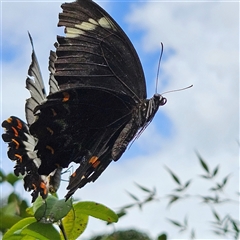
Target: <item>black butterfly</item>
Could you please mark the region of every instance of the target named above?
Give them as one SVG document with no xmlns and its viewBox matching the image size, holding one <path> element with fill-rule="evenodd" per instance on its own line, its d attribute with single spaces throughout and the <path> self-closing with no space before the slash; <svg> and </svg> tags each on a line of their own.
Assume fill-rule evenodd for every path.
<svg viewBox="0 0 240 240">
<path fill-rule="evenodd" d="M 56 191 L 59 181 L 59 172 L 73 162 L 81 164 L 72 175 L 68 187 L 67 199 L 79 188 L 83 187 L 88 182 L 95 181 L 112 161 L 117 161 L 126 149 L 129 143 L 137 137 L 146 128 L 153 118 L 159 107 L 166 103 L 166 99 L 157 93 L 150 99 L 146 99 L 146 87 L 144 75 L 140 61 L 136 52 L 129 39 L 117 23 L 99 6 L 91 0 L 79 0 L 72 3 L 66 3 L 62 5 L 63 13 L 60 13 L 58 26 L 65 26 L 66 37 L 57 36 L 56 53 L 51 51 L 49 64 L 50 76 L 50 94 L 46 96 L 38 63 L 33 48 L 32 59 L 28 74 L 27 85 L 32 97 L 26 101 L 26 113 L 27 125 L 16 117 L 12 117 L 2 123 L 7 132 L 3 136 L 3 140 L 9 143 L 9 158 L 16 161 L 15 171 L 16 175 L 22 174 L 26 175 L 24 179 L 26 190 L 32 190 L 33 202 L 39 194 L 45 199 L 49 190 Z"/>
</svg>

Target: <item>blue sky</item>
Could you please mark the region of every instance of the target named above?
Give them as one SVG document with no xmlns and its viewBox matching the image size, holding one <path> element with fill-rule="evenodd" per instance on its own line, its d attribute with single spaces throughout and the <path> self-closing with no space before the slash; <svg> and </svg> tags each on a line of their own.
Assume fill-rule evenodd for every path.
<svg viewBox="0 0 240 240">
<path fill-rule="evenodd" d="M 220 180 L 229 173 L 233 173 L 226 193 L 227 197 L 237 199 L 235 192 L 239 190 L 239 147 L 237 143 L 239 136 L 238 120 L 239 116 L 239 14 L 237 2 L 223 2 L 217 1 L 205 2 L 121 1 L 117 2 L 111 1 L 98 1 L 113 17 L 120 24 L 135 46 L 142 62 L 146 78 L 148 97 L 154 95 L 158 61 L 160 50 L 160 42 L 164 43 L 164 56 L 161 64 L 160 77 L 158 89 L 159 93 L 184 87 L 194 84 L 193 88 L 185 91 L 166 94 L 168 101 L 166 105 L 161 107 L 154 120 L 141 136 L 123 156 L 118 162 L 112 163 L 97 181 L 76 192 L 75 196 L 84 200 L 91 200 L 101 202 L 114 209 L 132 202 L 125 190 L 141 195 L 134 186 L 133 181 L 149 187 L 156 186 L 159 196 L 166 196 L 175 185 L 163 166 L 166 165 L 176 173 L 183 182 L 194 177 L 194 182 L 190 192 L 194 194 L 206 194 L 206 182 L 195 178 L 202 172 L 195 153 L 195 149 L 206 159 L 211 169 L 220 164 L 220 172 L 216 182 Z M 2 49 L 1 98 L 2 120 L 14 114 L 24 120 L 24 109 L 25 99 L 29 97 L 29 93 L 24 87 L 31 56 L 31 46 L 27 34 L 28 30 L 32 35 L 36 52 L 46 85 L 48 80 L 48 73 L 47 69 L 49 52 L 53 47 L 57 35 L 63 31 L 57 29 L 58 14 L 61 10 L 59 2 L 13 1 L 1 1 L 2 13 Z M 195 201 L 182 202 L 166 211 L 167 201 L 163 199 L 159 202 L 147 205 L 141 212 L 136 209 L 130 210 L 128 215 L 117 224 L 115 228 L 135 227 L 145 230 L 155 237 L 162 231 L 167 231 L 171 239 L 187 238 L 189 234 L 181 234 L 170 224 L 166 223 L 166 217 L 182 221 L 186 212 L 186 202 L 188 207 L 188 215 L 191 221 L 191 226 L 196 228 L 196 234 L 199 239 L 212 239 L 216 236 L 211 233 L 208 228 L 212 216 L 210 211 Z M 113 229 L 91 219 L 87 232 L 83 235 L 83 239 L 94 233 Z M 1 141 L 2 167 L 6 172 L 11 171 L 14 165 L 6 156 L 7 146 Z M 216 210 L 223 214 L 228 213 L 238 219 L 239 208 L 237 204 L 219 206 Z M 30 200 L 30 194 L 25 192 L 20 184 L 18 191 Z M 64 183 L 59 193 L 60 197 L 64 197 L 66 184 Z"/>
</svg>

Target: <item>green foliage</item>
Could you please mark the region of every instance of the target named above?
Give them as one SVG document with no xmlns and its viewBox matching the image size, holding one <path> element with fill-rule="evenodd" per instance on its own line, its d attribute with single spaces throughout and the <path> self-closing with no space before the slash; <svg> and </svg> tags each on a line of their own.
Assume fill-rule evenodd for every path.
<svg viewBox="0 0 240 240">
<path fill-rule="evenodd" d="M 88 222 L 89 216 L 95 217 L 108 223 L 118 222 L 118 216 L 112 210 L 101 204 L 94 202 L 78 202 L 73 204 L 71 198 L 66 202 L 64 198 L 60 200 L 56 197 L 51 195 L 45 200 L 39 197 L 30 208 L 25 201 L 21 200 L 20 197 L 13 192 L 9 196 L 7 200 L 5 200 L 6 204 L 3 205 L 0 210 L 1 216 L 1 232 L 4 233 L 3 240 L 31 239 L 38 239 L 42 240 L 49 239 L 64 239 L 73 240 L 78 238 L 85 230 Z M 1 171 L 1 182 L 9 182 L 13 186 L 15 182 L 12 177 L 7 178 Z M 55 224 L 61 229 L 58 232 L 54 226 Z M 12 176 L 10 174 L 6 176 Z"/>
<path fill-rule="evenodd" d="M 117 231 L 109 235 L 102 235 L 96 236 L 90 239 L 91 240 L 151 240 L 146 234 L 139 231 L 133 230 L 126 230 L 124 231 Z M 165 239 L 161 239 L 159 240 L 163 240 Z"/>
<path fill-rule="evenodd" d="M 206 205 L 209 207 L 213 214 L 214 221 L 211 221 L 211 225 L 210 227 L 211 231 L 225 239 L 227 238 L 238 239 L 240 235 L 240 224 L 239 220 L 234 219 L 230 216 L 228 214 L 221 218 L 219 213 L 215 210 L 213 208 L 214 205 L 225 204 L 230 203 L 238 201 L 231 199 L 225 197 L 224 191 L 228 182 L 230 178 L 231 174 L 229 174 L 220 181 L 214 182 L 219 172 L 220 167 L 218 164 L 212 171 L 205 160 L 197 153 L 199 163 L 201 167 L 204 172 L 204 174 L 199 175 L 195 181 L 201 178 L 206 179 L 210 183 L 206 186 L 213 185 L 208 189 L 209 195 L 193 195 L 185 193 L 189 190 L 189 186 L 193 187 L 194 181 L 190 179 L 183 183 L 179 176 L 166 166 L 165 168 L 176 185 L 176 187 L 166 196 L 158 197 L 155 188 L 152 190 L 135 183 L 138 188 L 144 192 L 148 194 L 143 200 L 139 197 L 134 194 L 127 191 L 128 194 L 134 202 L 121 207 L 118 213 L 119 218 L 123 216 L 127 215 L 127 211 L 133 207 L 137 206 L 141 209 L 147 203 L 155 201 L 159 199 L 168 198 L 168 203 L 167 208 L 179 202 L 179 200 L 184 200 L 192 198 L 199 199 L 201 203 Z M 196 237 L 195 230 L 189 226 L 189 222 L 187 217 L 185 216 L 183 220 L 167 219 L 168 222 L 174 226 L 179 229 L 179 232 L 189 232 L 189 239 L 195 239 Z M 236 194 L 239 195 L 239 192 Z"/>
<path fill-rule="evenodd" d="M 78 238 L 84 231 L 88 225 L 89 216 L 97 218 L 107 222 L 107 224 L 117 222 L 119 218 L 126 216 L 133 207 L 137 207 L 141 210 L 146 204 L 156 202 L 160 199 L 167 199 L 167 207 L 171 207 L 172 205 L 190 198 L 199 199 L 201 204 L 207 205 L 212 213 L 212 218 L 208 223 L 210 222 L 210 230 L 216 234 L 219 238 L 230 239 L 239 239 L 240 233 L 240 222 L 228 214 L 222 215 L 217 209 L 218 204 L 228 204 L 237 200 L 226 198 L 224 192 L 231 178 L 231 174 L 229 174 L 222 179 L 218 180 L 220 166 L 218 165 L 211 170 L 206 160 L 197 153 L 199 163 L 205 174 L 199 174 L 197 178 L 188 180 L 184 182 L 176 173 L 166 166 L 164 167 L 176 185 L 176 186 L 168 195 L 159 197 L 155 187 L 151 188 L 135 183 L 135 186 L 144 194 L 143 198 L 138 196 L 134 193 L 127 191 L 127 193 L 132 200 L 132 202 L 119 208 L 117 214 L 105 206 L 101 204 L 93 202 L 79 202 L 73 203 L 71 200 L 65 201 L 65 199 L 60 200 L 56 197 L 51 195 L 44 201 L 39 197 L 31 207 L 18 195 L 14 191 L 9 195 L 7 199 L 2 199 L 3 204 L 0 209 L 2 220 L 0 227 L 1 232 L 4 234 L 3 240 L 16 239 L 63 239 L 73 240 Z M 146 234 L 132 230 L 125 231 L 117 231 L 109 235 L 96 236 L 90 240 L 135 240 L 151 240 Z M 196 230 L 190 227 L 191 223 L 186 215 L 182 220 L 176 219 L 167 219 L 167 221 L 181 232 L 189 232 L 189 239 L 196 239 Z M 209 181 L 208 188 L 208 194 L 204 195 L 192 195 L 187 193 L 190 187 L 194 187 L 194 183 L 201 178 Z M 6 175 L 0 170 L 0 183 L 8 182 L 13 188 L 18 180 L 12 173 Z M 167 235 L 163 232 L 155 240 L 167 240 Z M 57 231 L 54 225 L 58 226 L 59 231 Z M 239 197 L 239 192 L 235 195 Z"/>
<path fill-rule="evenodd" d="M 164 232 L 164 234 L 159 235 L 157 239 L 158 240 L 167 240 L 167 236 Z"/>
<path fill-rule="evenodd" d="M 9 229 L 3 237 L 3 240 L 33 239 L 39 239 L 43 240 L 52 239 L 60 240 L 60 238 L 59 234 L 55 228 L 51 225 L 47 225 L 42 223 L 36 222 L 36 219 L 33 217 L 29 217 L 23 219 L 14 225 Z"/>
</svg>

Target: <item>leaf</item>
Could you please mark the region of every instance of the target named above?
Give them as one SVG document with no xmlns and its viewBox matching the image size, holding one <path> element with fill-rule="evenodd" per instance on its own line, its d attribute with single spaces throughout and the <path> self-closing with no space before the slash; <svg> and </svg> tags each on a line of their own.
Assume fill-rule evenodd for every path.
<svg viewBox="0 0 240 240">
<path fill-rule="evenodd" d="M 189 186 L 192 181 L 191 179 L 189 180 L 185 183 L 184 188 L 185 189 Z"/>
<path fill-rule="evenodd" d="M 76 239 L 83 233 L 87 226 L 88 222 L 88 215 L 84 214 L 82 214 L 81 209 L 77 208 L 73 206 L 73 208 L 62 221 L 62 224 L 68 240 L 74 240 Z M 61 231 L 61 237 L 63 240 L 63 235 Z"/>
<path fill-rule="evenodd" d="M 148 193 L 152 193 L 153 192 L 149 189 L 140 185 L 137 183 L 134 184 L 136 185 L 142 190 Z"/>
<path fill-rule="evenodd" d="M 4 234 L 3 239 L 3 240 L 8 239 L 10 239 L 11 236 L 15 235 L 15 232 L 19 232 L 20 231 L 25 227 L 30 224 L 37 221 L 36 220 L 34 217 L 28 217 L 30 218 L 25 218 L 21 220 L 14 225 Z"/>
<path fill-rule="evenodd" d="M 166 170 L 170 173 L 175 182 L 178 183 L 181 187 L 181 183 L 179 179 L 169 168 L 165 166 Z"/>
<path fill-rule="evenodd" d="M 157 239 L 158 240 L 167 240 L 167 236 L 164 232 L 164 234 L 159 235 Z"/>
<path fill-rule="evenodd" d="M 67 213 L 71 210 L 72 204 L 71 198 L 70 200 L 65 201 L 65 199 L 59 200 L 56 198 L 52 196 L 49 196 L 46 200 L 42 206 L 37 209 L 34 215 L 37 220 L 43 223 L 47 224 L 51 224 L 58 221 L 68 214 Z"/>
<path fill-rule="evenodd" d="M 239 229 L 236 223 L 233 219 L 229 220 L 231 221 L 233 228 L 237 233 L 239 233 Z"/>
<path fill-rule="evenodd" d="M 226 176 L 223 180 L 222 187 L 225 186 L 228 180 L 231 175 L 230 174 Z"/>
<path fill-rule="evenodd" d="M 199 160 L 201 164 L 201 165 L 205 171 L 209 174 L 210 173 L 209 170 L 207 163 L 202 159 L 200 155 L 198 155 Z"/>
<path fill-rule="evenodd" d="M 181 192 L 185 189 L 181 188 L 177 188 L 172 191 L 179 192 Z"/>
<path fill-rule="evenodd" d="M 186 215 L 185 217 L 184 220 L 184 224 L 186 228 L 188 224 L 188 219 Z"/>
<path fill-rule="evenodd" d="M 206 175 L 199 175 L 201 178 L 210 179 L 213 177 Z"/>
<path fill-rule="evenodd" d="M 13 173 L 9 173 L 6 177 L 5 180 L 13 186 L 14 186 L 15 183 L 21 179 L 19 178 L 15 175 Z"/>
<path fill-rule="evenodd" d="M 21 220 L 22 220 L 22 218 L 16 215 L 8 215 L 2 214 L 2 211 L 0 214 L 1 214 L 0 227 L 1 230 L 6 229 L 10 229 L 13 225 L 17 223 Z"/>
<path fill-rule="evenodd" d="M 130 196 L 132 198 L 137 201 L 139 201 L 139 200 L 136 196 L 131 193 L 127 191 L 126 191 Z"/>
<path fill-rule="evenodd" d="M 118 218 L 125 216 L 127 213 L 128 212 L 121 210 L 123 211 L 118 212 L 117 214 Z"/>
<path fill-rule="evenodd" d="M 191 231 L 191 239 L 195 239 L 195 230 L 193 228 Z"/>
<path fill-rule="evenodd" d="M 23 234 L 29 237 L 30 236 L 35 238 L 33 239 L 49 240 L 47 239 L 61 240 L 60 236 L 58 232 L 53 226 L 54 225 L 39 223 L 41 222 L 34 222 L 22 230 L 21 234 Z"/>
<path fill-rule="evenodd" d="M 122 207 L 122 209 L 127 209 L 132 207 L 136 205 L 134 202 L 133 204 L 129 204 Z"/>
<path fill-rule="evenodd" d="M 212 177 L 213 177 L 217 175 L 219 169 L 219 165 L 213 170 Z"/>
<path fill-rule="evenodd" d="M 173 203 L 180 199 L 180 197 L 175 195 L 170 195 L 171 198 L 168 204 L 169 207 L 172 203 Z"/>
<path fill-rule="evenodd" d="M 168 219 L 168 221 L 170 221 L 173 225 L 183 228 L 184 226 L 179 222 L 174 220 Z"/>
<path fill-rule="evenodd" d="M 79 202 L 73 205 L 76 212 L 76 210 L 77 210 L 84 214 L 100 219 L 111 223 L 113 222 L 117 222 L 118 221 L 118 217 L 116 213 L 107 207 L 101 204 L 95 202 L 85 201 L 83 202 Z"/>
<path fill-rule="evenodd" d="M 27 208 L 26 210 L 28 214 L 34 216 L 34 214 L 38 208 L 42 206 L 44 203 L 44 201 L 40 195 L 35 201 L 32 206 L 32 207 Z M 53 196 L 48 196 L 47 199 L 50 197 L 51 197 Z"/>
<path fill-rule="evenodd" d="M 221 220 L 219 216 L 215 210 L 213 209 L 212 208 L 212 212 L 219 224 L 221 221 Z"/>
<path fill-rule="evenodd" d="M 17 209 L 18 211 L 18 206 L 16 202 L 12 202 L 10 203 L 9 203 L 6 205 L 1 209 L 1 213 L 5 214 L 6 215 L 12 216 L 16 215 Z"/>
<path fill-rule="evenodd" d="M 4 182 L 6 180 L 6 176 L 3 172 L 3 171 L 0 170 L 0 183 Z"/>
</svg>

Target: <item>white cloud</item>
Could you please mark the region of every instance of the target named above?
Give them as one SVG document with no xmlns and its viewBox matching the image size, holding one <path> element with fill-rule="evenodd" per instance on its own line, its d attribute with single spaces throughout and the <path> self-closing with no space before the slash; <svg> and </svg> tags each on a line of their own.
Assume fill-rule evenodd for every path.
<svg viewBox="0 0 240 240">
<path fill-rule="evenodd" d="M 193 88 L 185 91 L 167 94 L 168 102 L 161 110 L 171 119 L 174 134 L 172 139 L 163 139 L 156 129 L 162 126 L 155 121 L 133 145 L 149 148 L 144 156 L 138 156 L 130 159 L 128 151 L 123 158 L 116 163 L 112 163 L 97 181 L 76 192 L 75 196 L 84 200 L 88 199 L 101 202 L 112 208 L 119 207 L 132 201 L 123 190 L 143 195 L 134 187 L 133 180 L 147 187 L 157 186 L 159 196 L 166 196 L 175 186 L 170 176 L 162 166 L 167 165 L 178 175 L 183 182 L 191 178 L 196 178 L 191 189 L 193 194 L 206 193 L 206 182 L 196 179 L 197 174 L 202 173 L 194 150 L 198 150 L 208 162 L 212 170 L 219 162 L 221 166 L 219 180 L 231 172 L 235 173 L 230 180 L 228 196 L 232 197 L 232 193 L 237 191 L 239 170 L 238 161 L 238 148 L 237 141 L 239 132 L 238 125 L 239 107 L 238 90 L 239 79 L 238 44 L 238 4 L 222 2 L 202 3 L 185 3 L 145 2 L 136 4 L 132 3 L 132 11 L 126 18 L 130 25 L 131 31 L 140 30 L 145 32 L 141 41 L 143 49 L 147 52 L 159 51 L 159 44 L 162 40 L 165 49 L 174 49 L 176 53 L 161 64 L 162 72 L 169 78 L 167 90 L 180 88 L 193 84 Z M 27 29 L 31 32 L 45 81 L 48 77 L 47 67 L 49 50 L 53 48 L 56 33 L 57 15 L 60 10 L 59 3 L 9 3 L 5 2 L 2 6 L 3 10 L 3 31 L 2 35 L 5 46 L 16 46 L 21 50 L 11 62 L 4 62 L 2 75 L 3 91 L 3 112 L 2 117 L 7 118 L 10 114 L 24 117 L 24 100 L 29 96 L 25 86 L 25 79 L 30 61 L 31 47 L 27 37 Z M 177 230 L 165 221 L 165 217 L 182 220 L 186 211 L 185 201 L 167 211 L 165 209 L 167 202 L 162 197 L 159 203 L 150 203 L 141 211 L 133 210 L 117 224 L 116 228 L 133 226 L 146 229 L 154 236 L 163 231 L 167 231 L 171 238 L 186 238 L 190 235 L 180 235 Z M 197 200 L 187 202 L 188 217 L 193 218 L 191 224 L 196 223 L 197 237 L 206 238 L 215 237 L 208 230 L 211 213 L 206 207 L 196 204 Z M 83 237 L 95 232 L 106 230 L 105 225 L 97 220 L 91 220 L 88 228 Z M 229 205 L 221 211 L 227 211 L 237 219 L 238 205 Z M 10 170 L 9 164 L 3 163 L 3 167 Z M 60 195 L 64 197 L 65 191 L 62 187 Z M 129 151 L 134 151 L 134 146 Z"/>
</svg>

